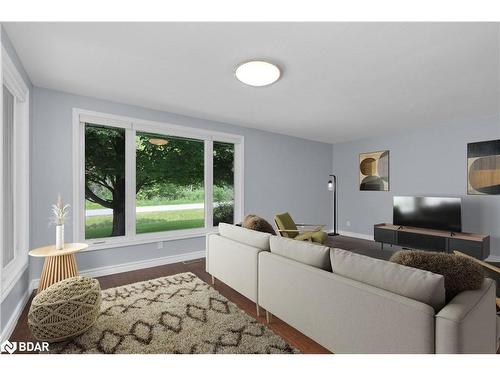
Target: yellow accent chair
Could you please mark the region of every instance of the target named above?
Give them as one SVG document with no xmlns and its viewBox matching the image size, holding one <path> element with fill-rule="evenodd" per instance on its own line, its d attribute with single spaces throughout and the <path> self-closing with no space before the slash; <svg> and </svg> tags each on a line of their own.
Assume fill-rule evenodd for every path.
<svg viewBox="0 0 500 375">
<path fill-rule="evenodd" d="M 314 242 L 323 244 L 327 237 L 327 233 L 322 230 L 325 225 L 309 224 L 296 224 L 288 212 L 284 212 L 286 213 L 279 214 L 275 216 L 275 222 L 280 236 L 297 240 Z"/>
</svg>

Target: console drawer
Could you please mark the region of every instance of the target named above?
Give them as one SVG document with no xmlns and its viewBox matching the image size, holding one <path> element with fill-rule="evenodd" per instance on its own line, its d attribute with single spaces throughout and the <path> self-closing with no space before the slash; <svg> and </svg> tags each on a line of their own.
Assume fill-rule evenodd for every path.
<svg viewBox="0 0 500 375">
<path fill-rule="evenodd" d="M 374 240 L 377 242 L 381 242 L 391 244 L 395 244 L 396 242 L 396 231 L 392 230 L 384 229 L 375 227 L 374 230 Z"/>
<path fill-rule="evenodd" d="M 474 257 L 478 259 L 484 259 L 489 256 L 489 252 L 487 255 L 482 242 L 465 240 L 463 239 L 449 238 L 449 251 L 451 252 L 455 251 L 459 251 L 470 256 Z"/>
<path fill-rule="evenodd" d="M 398 245 L 415 249 L 429 250 L 446 252 L 447 246 L 446 242 L 447 238 L 438 236 L 423 235 L 415 233 L 411 233 L 402 231 L 397 232 Z"/>
</svg>

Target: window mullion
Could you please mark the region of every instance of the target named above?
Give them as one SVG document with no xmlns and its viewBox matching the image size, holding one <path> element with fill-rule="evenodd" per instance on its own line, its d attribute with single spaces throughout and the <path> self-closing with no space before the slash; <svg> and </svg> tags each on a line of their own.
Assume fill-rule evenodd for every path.
<svg viewBox="0 0 500 375">
<path fill-rule="evenodd" d="M 76 196 L 74 195 L 75 214 L 76 212 L 78 214 L 74 216 L 74 222 L 75 230 L 74 241 L 85 241 L 85 176 L 85 123 L 78 121 L 79 126 L 77 130 L 78 134 L 77 136 L 79 141 L 75 144 L 78 149 L 77 154 L 79 159 L 78 162 L 78 173 L 77 171 L 78 179 L 78 188 Z"/>
<path fill-rule="evenodd" d="M 125 202 L 126 206 L 126 232 L 125 234 L 127 238 L 133 238 L 136 234 L 136 140 L 135 142 L 136 132 L 134 129 L 126 129 L 126 135 L 125 164 L 126 170 L 125 178 L 126 180 L 126 198 Z"/>
<path fill-rule="evenodd" d="M 209 229 L 213 228 L 213 140 L 204 140 L 204 185 L 205 197 L 204 201 L 205 209 L 205 228 Z"/>
<path fill-rule="evenodd" d="M 234 161 L 234 223 L 242 222 L 244 217 L 244 146 L 242 141 L 241 143 L 235 144 Z"/>
</svg>

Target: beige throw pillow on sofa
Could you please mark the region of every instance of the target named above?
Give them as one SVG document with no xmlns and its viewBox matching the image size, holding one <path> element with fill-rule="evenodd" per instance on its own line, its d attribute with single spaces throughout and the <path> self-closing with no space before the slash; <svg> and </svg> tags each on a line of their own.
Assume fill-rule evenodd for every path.
<svg viewBox="0 0 500 375">
<path fill-rule="evenodd" d="M 444 277 L 434 273 L 405 266 L 394 263 L 365 256 L 341 249 L 331 249 L 330 254 L 331 264 L 333 273 L 377 287 L 424 303 L 433 307 L 437 313 L 445 304 L 445 298 Z"/>
</svg>

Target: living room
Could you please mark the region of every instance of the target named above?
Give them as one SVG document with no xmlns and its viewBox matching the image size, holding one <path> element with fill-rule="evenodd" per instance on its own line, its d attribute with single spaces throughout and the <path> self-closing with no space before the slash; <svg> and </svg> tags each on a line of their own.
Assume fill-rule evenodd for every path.
<svg viewBox="0 0 500 375">
<path fill-rule="evenodd" d="M 466 19 L 458 22 L 186 22 L 22 22 L 18 19 L 1 21 L 2 101 L 2 244 L 0 334 L 1 353 L 100 354 L 497 354 L 500 347 L 500 24 Z"/>
</svg>

